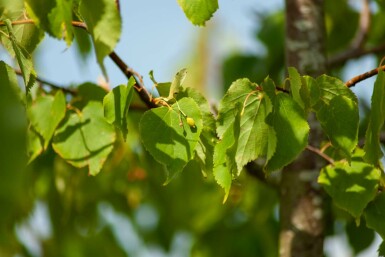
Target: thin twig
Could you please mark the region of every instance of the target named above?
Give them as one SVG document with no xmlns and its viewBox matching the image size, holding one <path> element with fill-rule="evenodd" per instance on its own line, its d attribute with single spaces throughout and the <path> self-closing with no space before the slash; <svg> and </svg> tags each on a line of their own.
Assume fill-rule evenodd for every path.
<svg viewBox="0 0 385 257">
<path fill-rule="evenodd" d="M 75 89 L 67 88 L 69 87 L 60 86 L 56 84 L 45 79 L 39 78 L 41 77 L 36 77 L 36 81 L 37 81 L 42 84 L 46 85 L 54 89 L 62 90 L 64 92 L 68 94 L 75 95 L 79 92 Z M 15 72 L 18 76 L 22 76 L 22 72 L 19 70 L 15 70 Z"/>
<path fill-rule="evenodd" d="M 364 73 L 354 77 L 346 82 L 345 83 L 346 86 L 349 87 L 355 86 L 356 84 L 373 76 L 377 75 L 380 70 L 384 71 L 385 69 L 385 65 L 383 65 L 379 67 Z"/>
<path fill-rule="evenodd" d="M 331 164 L 334 164 L 334 160 L 329 156 L 319 150 L 319 149 L 312 146 L 311 145 L 307 145 L 306 148 L 308 150 L 314 153 L 315 153 L 324 159 Z"/>
<path fill-rule="evenodd" d="M 120 68 L 120 70 L 124 73 L 128 79 L 132 76 L 136 79 L 136 84 L 135 88 L 141 99 L 147 106 L 149 108 L 153 108 L 158 106 L 153 102 L 151 97 L 144 85 L 141 75 L 133 69 L 128 66 L 114 51 L 109 54 L 110 59 Z M 23 20 L 12 21 L 11 24 L 13 25 L 34 24 L 34 21 L 31 19 L 25 19 Z M 80 21 L 73 21 L 71 22 L 74 27 L 83 29 L 87 31 L 87 27 L 85 23 Z M 0 21 L 0 26 L 4 26 L 6 24 Z"/>
<path fill-rule="evenodd" d="M 348 48 L 342 52 L 331 58 L 328 63 L 329 66 L 334 66 L 338 64 L 342 63 L 348 60 L 358 52 L 362 52 L 365 42 L 367 38 L 370 26 L 371 15 L 369 3 L 369 0 L 363 0 L 363 5 L 359 21 L 358 28 L 355 35 Z"/>
</svg>

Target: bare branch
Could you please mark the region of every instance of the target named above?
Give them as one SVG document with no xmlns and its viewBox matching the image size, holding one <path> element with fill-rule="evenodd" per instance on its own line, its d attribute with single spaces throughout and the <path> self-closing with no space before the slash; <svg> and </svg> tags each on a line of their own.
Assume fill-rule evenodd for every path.
<svg viewBox="0 0 385 257">
<path fill-rule="evenodd" d="M 371 77 L 375 75 L 377 75 L 380 70 L 384 71 L 385 69 L 385 65 L 383 65 L 377 68 L 364 73 L 354 77 L 346 82 L 345 83 L 346 86 L 349 87 L 355 86 L 358 83 Z"/>
<path fill-rule="evenodd" d="M 71 95 L 75 95 L 78 93 L 76 89 L 72 89 L 67 87 L 61 86 L 58 85 L 45 79 L 39 78 L 41 77 L 36 77 L 36 81 L 37 81 L 42 84 L 46 85 L 54 89 L 61 90 L 66 93 Z M 15 70 L 15 72 L 18 76 L 22 76 L 22 72 L 19 70 Z"/>
<path fill-rule="evenodd" d="M 314 147 L 310 145 L 307 145 L 306 148 L 308 150 L 314 153 L 315 153 L 324 159 L 331 164 L 334 164 L 334 160 L 329 156 L 317 148 Z"/>
</svg>

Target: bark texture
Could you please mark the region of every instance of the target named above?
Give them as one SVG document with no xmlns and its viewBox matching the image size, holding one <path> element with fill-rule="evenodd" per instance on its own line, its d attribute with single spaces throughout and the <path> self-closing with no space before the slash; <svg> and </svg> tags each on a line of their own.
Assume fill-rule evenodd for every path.
<svg viewBox="0 0 385 257">
<path fill-rule="evenodd" d="M 287 167 L 282 172 L 281 189 L 280 217 L 281 223 L 279 257 L 323 257 L 324 223 L 323 193 L 316 181 L 319 173 L 320 168 L 324 165 L 323 161 L 317 156 L 305 150 L 305 151 L 294 163 Z M 310 75 L 315 77 L 325 72 L 326 67 L 325 46 L 325 34 L 323 8 L 323 0 L 286 0 L 286 65 L 296 67 L 300 73 Z M 309 144 L 318 147 L 322 137 L 319 125 L 313 116 L 309 118 L 309 122 L 311 129 L 309 140 Z"/>
</svg>

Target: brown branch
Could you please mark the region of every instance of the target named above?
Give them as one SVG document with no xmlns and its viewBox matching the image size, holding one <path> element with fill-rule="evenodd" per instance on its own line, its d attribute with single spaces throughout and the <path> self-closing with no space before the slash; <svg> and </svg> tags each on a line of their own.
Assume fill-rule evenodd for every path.
<svg viewBox="0 0 385 257">
<path fill-rule="evenodd" d="M 348 48 L 341 53 L 337 54 L 328 61 L 328 66 L 331 67 L 343 63 L 359 53 L 363 54 L 363 47 L 367 38 L 370 26 L 371 15 L 369 3 L 369 0 L 363 0 L 363 7 L 361 12 L 359 21 L 358 28 L 355 35 Z"/>
<path fill-rule="evenodd" d="M 124 73 L 128 79 L 133 76 L 136 82 L 135 88 L 141 99 L 146 105 L 149 108 L 153 108 L 158 106 L 152 101 L 152 97 L 146 89 L 143 82 L 142 77 L 138 72 L 131 68 L 113 51 L 108 55 L 111 59 L 120 69 Z M 25 19 L 23 20 L 12 21 L 11 24 L 13 25 L 34 24 L 34 21 L 31 19 Z M 72 26 L 83 29 L 87 31 L 87 27 L 85 23 L 80 21 L 72 21 Z M 4 26 L 6 24 L 0 21 L 0 26 Z"/>
<path fill-rule="evenodd" d="M 334 164 L 334 160 L 329 156 L 321 151 L 317 148 L 314 147 L 310 145 L 308 145 L 307 144 L 306 149 L 318 155 L 324 159 L 331 164 Z"/>
<path fill-rule="evenodd" d="M 380 70 L 384 71 L 385 69 L 385 65 L 383 65 L 377 68 L 364 73 L 354 77 L 346 82 L 345 83 L 346 86 L 349 87 L 356 86 L 354 85 L 373 76 L 377 75 Z"/>
<path fill-rule="evenodd" d="M 56 84 L 45 79 L 39 78 L 41 77 L 36 77 L 36 81 L 37 81 L 42 84 L 46 85 L 54 89 L 61 90 L 66 93 L 74 96 L 77 95 L 78 91 L 75 89 L 67 88 L 69 87 L 60 86 Z M 18 76 L 22 76 L 22 72 L 19 70 L 15 70 L 15 72 Z"/>
</svg>

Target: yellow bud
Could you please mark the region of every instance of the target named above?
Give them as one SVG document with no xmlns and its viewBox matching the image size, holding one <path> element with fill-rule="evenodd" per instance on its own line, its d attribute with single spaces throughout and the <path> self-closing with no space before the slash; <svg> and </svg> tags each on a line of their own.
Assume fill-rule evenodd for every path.
<svg viewBox="0 0 385 257">
<path fill-rule="evenodd" d="M 195 128 L 195 122 L 193 118 L 187 117 L 186 119 L 187 123 L 190 127 Z"/>
</svg>

